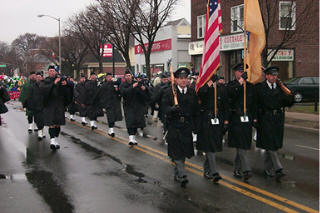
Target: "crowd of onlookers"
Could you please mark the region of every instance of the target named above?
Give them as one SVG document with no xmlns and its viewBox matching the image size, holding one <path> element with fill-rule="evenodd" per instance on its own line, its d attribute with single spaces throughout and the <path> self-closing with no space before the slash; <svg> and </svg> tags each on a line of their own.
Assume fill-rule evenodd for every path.
<svg viewBox="0 0 320 213">
<path fill-rule="evenodd" d="M 17 92 L 21 91 L 22 86 L 23 86 L 27 79 L 27 77 L 23 76 L 12 76 L 14 77 L 7 76 L 2 73 L 1 75 L 0 73 L 0 85 L 4 87 L 7 91 Z"/>
</svg>

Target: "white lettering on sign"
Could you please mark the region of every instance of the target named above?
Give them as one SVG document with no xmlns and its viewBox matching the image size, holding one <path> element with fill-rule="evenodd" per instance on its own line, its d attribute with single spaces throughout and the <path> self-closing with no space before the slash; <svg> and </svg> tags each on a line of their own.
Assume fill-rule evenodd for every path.
<svg viewBox="0 0 320 213">
<path fill-rule="evenodd" d="M 274 57 L 273 57 L 272 61 L 294 61 L 294 50 L 292 49 L 279 49 Z M 268 50 L 268 60 L 270 60 L 272 55 L 275 50 L 269 49 Z"/>
<path fill-rule="evenodd" d="M 151 52 L 162 51 L 167 50 L 171 50 L 172 46 L 171 48 L 171 39 L 165 39 L 167 40 L 156 41 L 154 42 L 152 47 Z M 142 54 L 143 52 L 143 48 L 139 45 L 135 45 L 135 54 Z M 144 44 L 144 45 L 147 49 L 148 45 L 148 43 Z"/>
</svg>

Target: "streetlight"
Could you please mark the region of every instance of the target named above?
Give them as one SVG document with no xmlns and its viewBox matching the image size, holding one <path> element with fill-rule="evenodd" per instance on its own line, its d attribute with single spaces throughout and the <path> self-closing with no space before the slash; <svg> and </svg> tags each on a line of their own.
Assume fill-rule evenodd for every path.
<svg viewBox="0 0 320 213">
<path fill-rule="evenodd" d="M 58 18 L 48 15 L 41 14 L 41 15 L 36 16 L 40 18 L 45 16 L 53 19 L 57 21 L 58 21 L 59 31 L 59 73 L 61 74 L 62 67 L 61 60 L 61 35 L 60 31 L 61 33 L 60 28 L 60 20 L 59 16 Z"/>
</svg>

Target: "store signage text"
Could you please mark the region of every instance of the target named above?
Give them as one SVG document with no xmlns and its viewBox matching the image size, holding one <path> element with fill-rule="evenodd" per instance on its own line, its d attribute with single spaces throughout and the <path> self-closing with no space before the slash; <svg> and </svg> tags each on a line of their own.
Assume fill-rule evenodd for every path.
<svg viewBox="0 0 320 213">
<path fill-rule="evenodd" d="M 151 52 L 163 51 L 167 50 L 171 50 L 172 48 L 171 39 L 165 39 L 167 40 L 156 41 L 154 42 L 152 47 Z M 143 52 L 143 47 L 142 49 L 141 45 L 135 45 L 135 54 L 142 54 Z M 148 43 L 144 44 L 146 46 L 144 47 L 148 47 Z"/>
</svg>

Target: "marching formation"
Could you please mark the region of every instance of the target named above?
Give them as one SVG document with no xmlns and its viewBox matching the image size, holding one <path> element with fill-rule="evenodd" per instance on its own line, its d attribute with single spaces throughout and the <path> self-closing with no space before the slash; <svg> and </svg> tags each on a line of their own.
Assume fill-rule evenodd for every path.
<svg viewBox="0 0 320 213">
<path fill-rule="evenodd" d="M 72 78 L 61 77 L 51 65 L 48 70 L 49 76 L 43 79 L 42 73 L 30 73 L 29 80 L 22 89 L 19 99 L 26 110 L 29 125 L 28 132 L 37 131 L 39 140 L 44 137 L 43 128 L 47 125 L 50 138 L 50 149 L 55 150 L 60 148 L 59 139 L 60 129 L 65 123 L 65 109 L 70 113 L 70 120 L 75 121 L 74 115 L 77 111 L 81 118 L 82 125 L 90 125 L 93 132 L 97 127 L 96 123 L 98 117 L 103 117 L 106 111 L 109 137 L 115 137 L 114 125 L 124 117 L 128 135 L 128 145 L 135 146 L 139 144 L 135 136 L 141 133 L 146 126 L 146 117 L 151 110 L 154 121 L 160 120 L 163 125 L 163 136 L 168 146 L 168 155 L 175 164 L 174 171 L 174 180 L 184 188 L 189 181 L 184 166 L 186 158 L 194 157 L 194 145 L 198 151 L 205 152 L 204 171 L 204 177 L 216 183 L 221 179 L 215 157 L 216 153 L 223 151 L 223 142 L 226 135 L 229 147 L 235 148 L 234 169 L 234 176 L 247 182 L 252 176 L 251 168 L 246 153 L 251 149 L 252 131 L 256 128 L 257 136 L 256 146 L 265 150 L 265 176 L 274 177 L 279 182 L 285 174 L 277 154 L 277 150 L 281 149 L 283 144 L 284 118 L 284 108 L 294 105 L 292 95 L 285 93 L 277 77 L 279 71 L 279 67 L 270 67 L 265 70 L 265 80 L 254 85 L 246 81 L 247 77 L 243 64 L 236 64 L 233 68 L 235 79 L 225 85 L 224 78 L 214 75 L 196 92 L 195 88 L 196 76 L 190 81 L 190 70 L 186 68 L 180 68 L 170 75 L 162 72 L 156 85 L 142 76 L 134 77 L 130 70 L 126 71 L 123 79 L 114 80 L 111 73 L 107 73 L 103 82 L 99 82 L 95 73 L 91 73 L 89 79 L 81 74 L 79 82 L 75 82 Z M 7 100 L 2 88 L 0 92 L 0 110 Z"/>
</svg>

